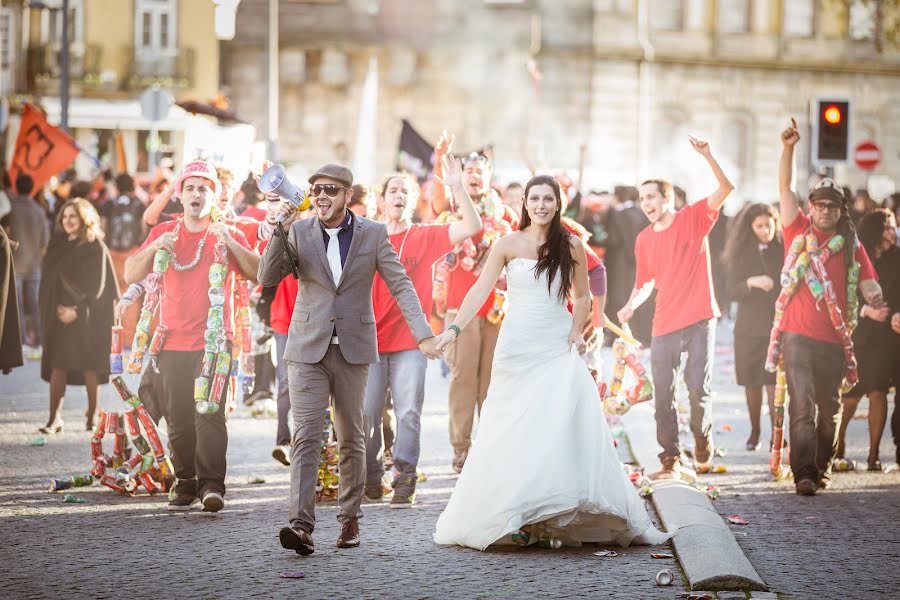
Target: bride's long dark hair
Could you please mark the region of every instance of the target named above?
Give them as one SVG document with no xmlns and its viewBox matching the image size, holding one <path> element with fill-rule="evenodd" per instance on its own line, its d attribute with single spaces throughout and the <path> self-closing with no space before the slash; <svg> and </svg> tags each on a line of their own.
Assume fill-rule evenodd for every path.
<svg viewBox="0 0 900 600">
<path fill-rule="evenodd" d="M 561 278 L 561 283 L 558 295 L 560 301 L 564 302 L 567 298 L 571 287 L 575 262 L 571 255 L 570 240 L 572 236 L 561 224 L 561 209 L 562 205 L 560 186 L 554 177 L 547 175 L 537 175 L 528 181 L 525 189 L 520 226 L 520 230 L 526 230 L 532 223 L 525 206 L 531 188 L 540 185 L 549 185 L 553 191 L 556 201 L 556 210 L 550 224 L 546 240 L 538 250 L 538 261 L 535 271 L 535 277 L 539 278 L 545 271 L 548 275 L 548 291 L 552 292 L 552 284 L 558 271 Z"/>
</svg>

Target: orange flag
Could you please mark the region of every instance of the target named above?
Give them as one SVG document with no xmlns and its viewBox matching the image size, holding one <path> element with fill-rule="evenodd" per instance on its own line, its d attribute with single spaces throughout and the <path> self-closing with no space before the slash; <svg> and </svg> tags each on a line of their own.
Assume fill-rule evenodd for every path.
<svg viewBox="0 0 900 600">
<path fill-rule="evenodd" d="M 41 112 L 26 102 L 14 152 L 9 170 L 9 174 L 14 187 L 16 177 L 21 173 L 30 175 L 34 181 L 34 191 L 38 190 L 54 175 L 70 167 L 79 152 L 77 145 L 69 135 L 59 128 L 49 124 Z"/>
</svg>

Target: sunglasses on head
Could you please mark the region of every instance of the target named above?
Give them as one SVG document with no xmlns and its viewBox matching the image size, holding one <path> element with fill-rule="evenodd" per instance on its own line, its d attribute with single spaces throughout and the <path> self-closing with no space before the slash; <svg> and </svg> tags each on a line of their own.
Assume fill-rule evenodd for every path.
<svg viewBox="0 0 900 600">
<path fill-rule="evenodd" d="M 333 184 L 314 184 L 311 189 L 313 196 L 319 196 L 323 190 L 328 197 L 334 197 L 342 190 L 348 189 L 347 188 Z"/>
</svg>

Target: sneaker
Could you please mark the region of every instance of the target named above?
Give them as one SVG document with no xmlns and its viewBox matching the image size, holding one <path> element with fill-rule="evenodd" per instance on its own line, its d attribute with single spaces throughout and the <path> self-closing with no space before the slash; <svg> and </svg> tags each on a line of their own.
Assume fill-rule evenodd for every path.
<svg viewBox="0 0 900 600">
<path fill-rule="evenodd" d="M 290 447 L 286 445 L 278 445 L 273 449 L 272 454 L 273 458 L 274 458 L 282 464 L 286 466 L 290 466 L 291 462 L 290 457 Z"/>
<path fill-rule="evenodd" d="M 388 508 L 392 509 L 411 508 L 415 501 L 415 490 L 417 479 L 416 475 L 401 475 L 394 481 L 394 492 Z"/>
<path fill-rule="evenodd" d="M 383 498 L 384 494 L 384 490 L 381 483 L 380 482 L 376 483 L 369 483 L 365 484 L 364 489 L 364 495 L 367 500 L 374 502 L 378 502 Z"/>
<path fill-rule="evenodd" d="M 648 478 L 654 481 L 668 479 L 679 479 L 680 477 L 679 473 L 681 468 L 680 458 L 676 456 L 674 457 L 665 457 L 661 459 L 662 466 L 660 470 L 650 474 Z"/>
<path fill-rule="evenodd" d="M 167 510 L 173 512 L 184 512 L 192 510 L 198 506 L 199 506 L 200 502 L 196 495 L 190 494 L 177 494 L 174 499 L 173 499 L 168 503 Z"/>
<path fill-rule="evenodd" d="M 220 511 L 224 506 L 224 500 L 221 494 L 214 492 L 207 492 L 203 497 L 203 512 L 207 512 L 214 513 Z"/>
<path fill-rule="evenodd" d="M 815 481 L 811 479 L 802 479 L 796 483 L 796 492 L 798 495 L 809 496 L 813 496 L 816 494 L 818 487 Z"/>
</svg>

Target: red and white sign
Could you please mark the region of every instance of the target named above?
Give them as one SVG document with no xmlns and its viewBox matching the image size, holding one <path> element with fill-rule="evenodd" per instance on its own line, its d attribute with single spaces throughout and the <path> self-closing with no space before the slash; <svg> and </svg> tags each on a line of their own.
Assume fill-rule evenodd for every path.
<svg viewBox="0 0 900 600">
<path fill-rule="evenodd" d="M 880 148 L 874 141 L 867 140 L 859 143 L 855 146 L 853 156 L 855 163 L 861 170 L 870 171 L 875 169 L 882 160 L 882 152 Z"/>
</svg>

